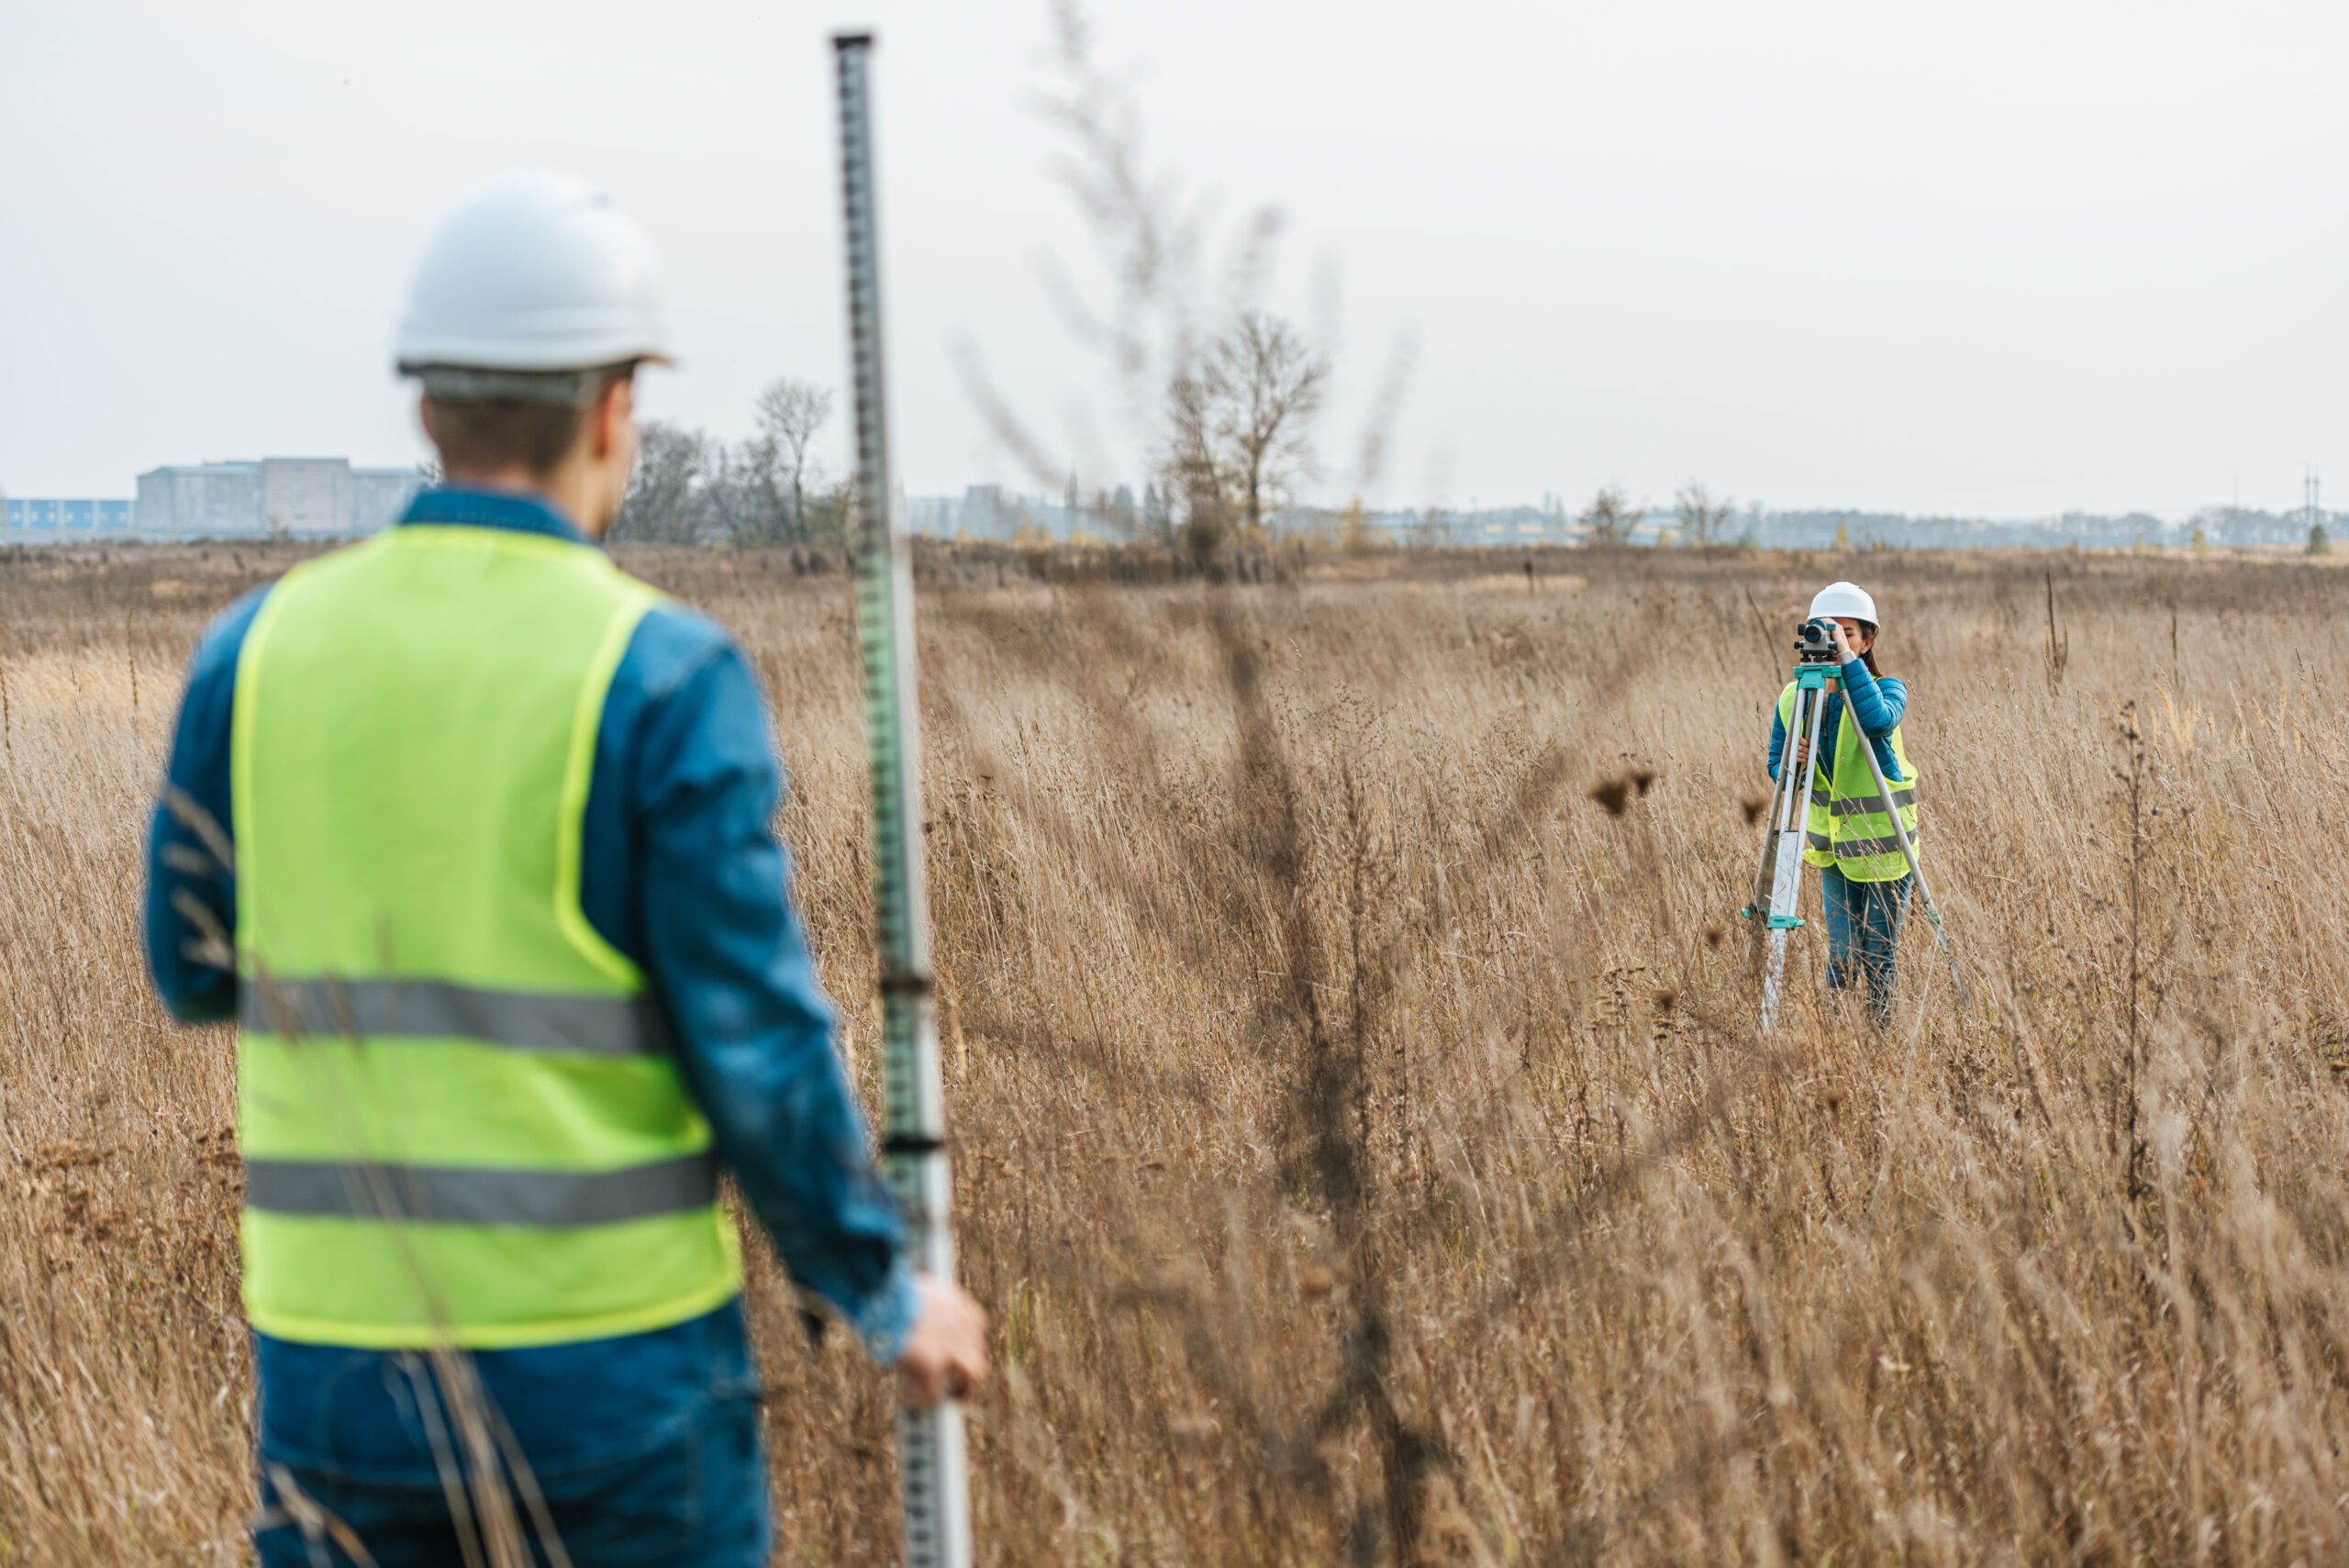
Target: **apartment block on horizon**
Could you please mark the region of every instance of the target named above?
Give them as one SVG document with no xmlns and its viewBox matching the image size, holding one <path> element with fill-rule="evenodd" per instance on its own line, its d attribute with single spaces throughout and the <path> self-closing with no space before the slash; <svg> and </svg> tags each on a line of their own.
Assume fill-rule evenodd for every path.
<svg viewBox="0 0 2349 1568">
<path fill-rule="evenodd" d="M 354 537 L 374 533 L 395 520 L 425 479 L 413 468 L 355 468 L 343 458 L 269 458 L 259 461 L 163 466 L 138 476 L 137 532 L 148 538 Z"/>
</svg>

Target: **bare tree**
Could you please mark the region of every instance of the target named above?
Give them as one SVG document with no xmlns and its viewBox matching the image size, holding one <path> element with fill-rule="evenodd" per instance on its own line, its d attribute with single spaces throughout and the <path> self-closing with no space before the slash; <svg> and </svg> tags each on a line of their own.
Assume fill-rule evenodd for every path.
<svg viewBox="0 0 2349 1568">
<path fill-rule="evenodd" d="M 1218 553 L 1236 527 L 1230 474 L 1218 450 L 1216 397 L 1205 372 L 1178 372 L 1169 380 L 1163 414 L 1166 447 L 1158 466 L 1166 489 L 1171 533 L 1196 559 L 1204 562 Z"/>
<path fill-rule="evenodd" d="M 1675 497 L 1675 516 L 1683 529 L 1685 542 L 1702 547 L 1709 547 L 1719 543 L 1720 531 L 1731 509 L 1727 499 L 1715 501 L 1706 484 L 1693 480 L 1680 490 Z"/>
<path fill-rule="evenodd" d="M 821 462 L 810 452 L 813 442 L 829 418 L 833 396 L 828 388 L 784 376 L 767 385 L 753 402 L 753 435 L 738 446 L 707 443 L 703 494 L 709 520 L 738 546 L 761 547 L 815 541 L 814 513 L 821 508 Z"/>
<path fill-rule="evenodd" d="M 1319 412 L 1329 373 L 1328 361 L 1285 320 L 1252 310 L 1241 312 L 1215 344 L 1207 365 L 1207 381 L 1214 405 L 1216 441 L 1236 492 L 1240 516 L 1252 533 L 1261 533 L 1268 506 L 1287 499 L 1296 480 L 1310 471 L 1312 426 Z"/>
<path fill-rule="evenodd" d="M 853 487 L 852 477 L 846 475 L 818 487 L 807 497 L 807 509 L 800 524 L 798 537 L 802 542 L 835 549 L 849 544 L 850 515 Z"/>
<path fill-rule="evenodd" d="M 785 376 L 763 388 L 753 405 L 754 433 L 732 447 L 698 430 L 660 421 L 648 421 L 626 499 L 609 537 L 618 541 L 686 543 L 718 535 L 742 547 L 838 542 L 845 531 L 845 484 L 825 484 L 821 463 L 811 450 L 832 408 L 830 390 Z"/>
<path fill-rule="evenodd" d="M 641 445 L 620 514 L 611 527 L 609 537 L 616 541 L 692 543 L 702 536 L 709 520 L 707 482 L 710 472 L 709 440 L 703 433 L 661 421 L 649 421 L 643 426 Z"/>
<path fill-rule="evenodd" d="M 772 463 L 765 462 L 754 440 L 735 448 L 711 440 L 707 443 L 702 499 L 712 526 L 736 546 L 767 546 L 785 542 L 787 501 L 775 485 Z"/>
<path fill-rule="evenodd" d="M 1061 82 L 1040 107 L 1063 141 L 1052 169 L 1090 232 L 1098 274 L 1088 283 L 1054 261 L 1040 262 L 1046 295 L 1071 335 L 1108 370 L 1113 395 L 1082 400 L 1079 409 L 1107 407 L 1119 427 L 1113 440 L 1141 457 L 1165 508 L 1101 515 L 1102 527 L 1209 549 L 1276 511 L 1293 484 L 1310 472 L 1305 439 L 1321 409 L 1336 327 L 1309 335 L 1264 312 L 1283 222 L 1277 208 L 1262 206 L 1243 215 L 1230 237 L 1174 172 L 1147 155 L 1140 114 L 1125 77 L 1098 61 L 1091 28 L 1075 0 L 1054 0 L 1053 19 Z M 1089 417 L 1071 436 L 1077 462 L 1056 450 L 991 382 L 974 345 L 963 343 L 954 355 L 967 393 L 998 440 L 1038 485 L 1056 487 L 1072 466 L 1085 473 L 1113 471 L 1117 454 L 1097 451 Z M 1360 469 L 1350 488 L 1365 494 L 1378 479 L 1415 360 L 1411 338 L 1397 335 L 1359 441 Z"/>
<path fill-rule="evenodd" d="M 1586 529 L 1586 542 L 1592 545 L 1619 545 L 1628 542 L 1633 530 L 1645 515 L 1644 509 L 1633 506 L 1620 487 L 1609 486 L 1600 489 L 1578 518 Z"/>
<path fill-rule="evenodd" d="M 1311 437 L 1330 373 L 1327 361 L 1291 324 L 1258 310 L 1238 312 L 1196 367 L 1178 368 L 1169 380 L 1162 415 L 1165 442 L 1158 466 L 1170 494 L 1182 509 L 1181 540 L 1202 561 L 1240 534 L 1262 539 L 1267 516 L 1291 497 L 1296 482 L 1311 470 Z"/>
<path fill-rule="evenodd" d="M 760 393 L 753 406 L 756 430 L 751 445 L 772 455 L 774 471 L 787 482 L 790 503 L 790 518 L 795 529 L 804 530 L 807 512 L 806 482 L 811 477 L 809 448 L 829 419 L 834 398 L 830 389 L 786 376 L 776 379 Z"/>
</svg>

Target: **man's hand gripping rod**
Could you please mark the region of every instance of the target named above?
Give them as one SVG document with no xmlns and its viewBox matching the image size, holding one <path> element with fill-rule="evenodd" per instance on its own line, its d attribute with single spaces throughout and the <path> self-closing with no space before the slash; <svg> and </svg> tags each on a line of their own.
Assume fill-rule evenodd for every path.
<svg viewBox="0 0 2349 1568">
<path fill-rule="evenodd" d="M 856 461 L 852 495 L 858 554 L 858 616 L 872 790 L 876 940 L 883 1007 L 886 1172 L 906 1216 L 917 1266 L 941 1282 L 953 1278 L 950 1171 L 943 1145 L 942 1090 L 931 989 L 923 846 L 912 573 L 907 544 L 894 526 L 886 429 L 868 88 L 871 35 L 847 32 L 835 37 Z M 962 1410 L 949 1400 L 926 1410 L 899 1409 L 900 1482 L 907 1562 L 913 1568 L 967 1568 L 973 1553 Z"/>
</svg>

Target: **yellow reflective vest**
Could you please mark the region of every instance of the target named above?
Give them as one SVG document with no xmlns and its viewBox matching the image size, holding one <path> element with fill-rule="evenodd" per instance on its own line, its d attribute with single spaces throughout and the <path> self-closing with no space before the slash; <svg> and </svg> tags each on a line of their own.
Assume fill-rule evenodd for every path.
<svg viewBox="0 0 2349 1568">
<path fill-rule="evenodd" d="M 736 1233 L 719 1207 L 711 1130 L 684 1084 L 642 974 L 587 922 L 579 904 L 582 823 L 604 701 L 634 628 L 657 596 L 587 545 L 510 530 L 411 525 L 293 570 L 268 595 L 241 648 L 233 701 L 231 768 L 240 970 L 239 1123 L 248 1172 L 242 1228 L 245 1307 L 255 1328 L 282 1339 L 381 1349 L 445 1343 L 490 1348 L 575 1341 L 660 1328 L 714 1309 L 739 1288 Z"/>
<path fill-rule="evenodd" d="M 1849 880 L 1862 882 L 1895 881 L 1909 869 L 1882 804 L 1874 775 L 1859 748 L 1867 741 L 1847 702 L 1843 705 L 1832 764 L 1816 775 L 1808 806 L 1805 862 L 1816 867 L 1834 866 Z M 1887 778 L 1901 824 L 1920 851 L 1917 772 L 1906 755 L 1899 727 L 1887 737 L 1901 782 Z M 1781 694 L 1776 713 L 1787 736 L 1782 766 L 1789 764 L 1799 739 L 1791 728 L 1797 684 L 1789 683 Z"/>
</svg>

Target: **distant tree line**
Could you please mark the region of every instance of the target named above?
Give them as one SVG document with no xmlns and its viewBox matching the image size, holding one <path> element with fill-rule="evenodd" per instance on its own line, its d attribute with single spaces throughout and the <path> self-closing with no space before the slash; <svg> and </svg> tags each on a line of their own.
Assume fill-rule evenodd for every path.
<svg viewBox="0 0 2349 1568">
<path fill-rule="evenodd" d="M 1692 481 L 1677 492 L 1669 518 L 1675 527 L 1669 537 L 1679 544 L 1708 548 L 1725 544 L 1724 528 L 1732 509 L 1726 497 L 1716 497 L 1703 482 Z M 1628 544 L 1652 510 L 1644 505 L 1633 503 L 1620 486 L 1603 486 L 1575 519 L 1582 527 L 1585 544 L 1604 546 Z"/>
<path fill-rule="evenodd" d="M 766 386 L 754 401 L 752 435 L 731 446 L 700 431 L 664 421 L 647 421 L 629 494 L 608 536 L 618 541 L 689 544 L 721 541 L 743 547 L 794 545 L 835 546 L 846 542 L 850 493 L 846 478 L 829 480 L 813 446 L 833 409 L 829 389 L 785 376 Z"/>
</svg>

